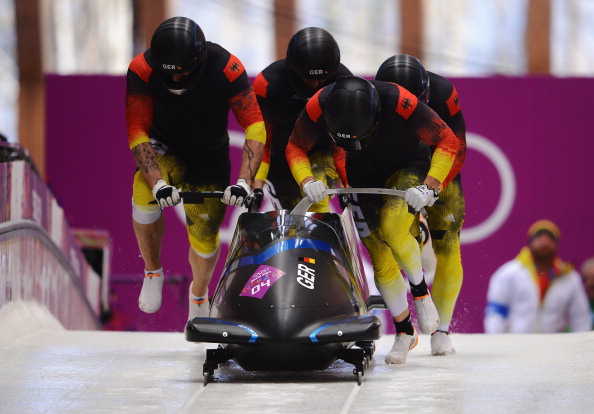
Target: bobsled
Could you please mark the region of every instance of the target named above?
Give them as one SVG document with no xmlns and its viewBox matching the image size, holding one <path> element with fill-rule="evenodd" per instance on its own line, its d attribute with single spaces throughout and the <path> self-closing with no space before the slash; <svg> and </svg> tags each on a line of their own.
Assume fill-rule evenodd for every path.
<svg viewBox="0 0 594 414">
<path fill-rule="evenodd" d="M 206 350 L 206 359 L 203 366 L 204 386 L 208 383 L 221 364 L 233 359 L 242 369 L 250 371 L 288 371 L 323 370 L 339 359 L 354 366 L 354 372 L 359 386 L 375 350 L 374 341 L 382 337 L 381 321 L 370 311 L 375 307 L 381 308 L 381 301 L 370 295 L 363 269 L 353 221 L 348 207 L 341 213 L 311 213 L 306 211 L 311 204 L 306 196 L 293 210 L 278 210 L 263 212 L 245 212 L 239 216 L 224 268 L 210 303 L 209 317 L 197 317 L 187 322 L 185 329 L 186 341 L 219 344 L 216 348 Z M 345 192 L 352 189 L 329 189 L 329 193 Z"/>
</svg>

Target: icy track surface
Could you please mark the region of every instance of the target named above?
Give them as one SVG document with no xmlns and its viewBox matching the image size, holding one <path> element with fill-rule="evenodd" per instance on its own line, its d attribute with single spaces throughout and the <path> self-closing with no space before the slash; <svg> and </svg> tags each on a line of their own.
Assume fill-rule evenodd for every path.
<svg viewBox="0 0 594 414">
<path fill-rule="evenodd" d="M 202 367 L 206 349 L 216 345 L 187 343 L 182 333 L 99 332 L 65 330 L 41 309 L 29 305 L 4 307 L 0 312 L 0 413 L 7 413 L 259 413 L 480 413 L 591 413 L 594 402 L 594 332 L 571 334 L 535 335 L 507 335 L 451 334 L 457 354 L 452 356 L 430 356 L 430 337 L 424 334 L 404 365 L 386 365 L 383 361 L 395 338 L 391 335 L 385 336 L 376 343 L 377 349 L 362 385 L 358 386 L 350 364 L 338 361 L 325 371 L 293 373 L 246 372 L 233 362 L 227 363 L 216 371 L 212 382 L 203 387 Z"/>
</svg>

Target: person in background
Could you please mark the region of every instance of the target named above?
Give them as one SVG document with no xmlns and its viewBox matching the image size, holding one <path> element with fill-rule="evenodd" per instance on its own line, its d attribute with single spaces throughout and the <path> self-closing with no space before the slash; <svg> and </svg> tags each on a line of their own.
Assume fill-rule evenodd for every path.
<svg viewBox="0 0 594 414">
<path fill-rule="evenodd" d="M 557 225 L 549 220 L 538 220 L 527 231 L 528 243 L 514 259 L 503 264 L 492 276 L 489 283 L 484 323 L 485 333 L 493 334 L 504 333 L 549 333 L 570 331 L 575 332 L 591 330 L 591 317 L 587 299 L 580 276 L 570 263 L 565 262 L 558 257 L 557 253 L 561 232 Z"/>
<path fill-rule="evenodd" d="M 438 115 L 407 90 L 395 84 L 351 76 L 342 78 L 318 91 L 308 102 L 298 119 L 286 149 L 287 160 L 295 179 L 311 202 L 320 202 L 327 196 L 325 184 L 313 178 L 308 152 L 321 141 L 331 140 L 342 151 L 336 151 L 335 165 L 343 183 L 354 188 L 393 188 L 405 190 L 404 198 L 389 196 L 358 194 L 351 199 L 352 212 L 359 235 L 369 252 L 373 266 L 375 283 L 391 314 L 396 328 L 395 343 L 385 359 L 387 364 L 400 364 L 405 362 L 409 351 L 418 343 L 418 335 L 411 321 L 408 305 L 406 284 L 400 270 L 407 274 L 421 331 L 427 334 L 433 333 L 439 325 L 439 318 L 423 276 L 420 246 L 409 230 L 415 218 L 423 207 L 432 205 L 437 199 L 442 184 L 453 168 L 459 149 L 458 139 Z M 436 146 L 432 159 L 429 146 Z"/>
<path fill-rule="evenodd" d="M 431 351 L 433 355 L 446 355 L 455 353 L 449 334 L 454 308 L 462 286 L 463 276 L 460 243 L 460 233 L 465 219 L 465 203 L 460 174 L 449 175 L 443 183 L 439 196 L 440 202 L 426 208 L 428 216 L 427 221 L 435 254 L 436 264 L 431 293 L 440 318 L 440 324 L 431 337 Z M 459 142 L 459 154 L 457 161 L 464 163 L 466 151 L 466 126 L 456 88 L 448 79 L 432 72 L 427 71 L 418 59 L 410 55 L 400 54 L 386 59 L 380 66 L 375 76 L 376 80 L 396 83 L 410 91 L 437 113 L 453 131 Z"/>
<path fill-rule="evenodd" d="M 592 329 L 594 329 L 594 256 L 585 261 L 582 265 L 581 269 L 581 273 L 583 280 L 584 285 L 589 302 L 590 306 L 591 316 L 591 321 Z"/>
<path fill-rule="evenodd" d="M 191 19 L 184 17 L 173 17 L 162 22 L 152 36 L 150 48 L 132 59 L 127 74 L 126 112 L 129 145 L 138 168 L 133 181 L 132 214 L 133 226 L 145 267 L 143 284 L 139 299 L 139 308 L 148 313 L 157 312 L 161 306 L 164 274 L 160 254 L 165 225 L 162 209 L 180 202 L 179 189 L 186 191 L 225 191 L 222 200 L 208 199 L 202 204 L 184 204 L 188 236 L 190 244 L 189 257 L 193 278 L 190 288 L 188 321 L 197 316 L 207 316 L 209 312 L 208 288 L 219 254 L 219 230 L 226 211 L 226 205 L 241 206 L 253 199 L 252 184 L 260 164 L 266 139 L 263 119 L 251 84 L 242 62 L 236 57 L 218 44 L 207 42 L 201 28 Z M 238 183 L 230 186 L 230 171 L 228 117 L 230 108 L 239 124 L 246 130 Z"/>
<path fill-rule="evenodd" d="M 285 150 L 297 118 L 311 96 L 321 88 L 335 81 L 338 77 L 353 75 L 340 61 L 340 51 L 338 45 L 332 35 L 324 29 L 316 27 L 308 27 L 295 32 L 288 45 L 286 57 L 271 64 L 258 74 L 254 82 L 254 87 L 267 129 L 267 142 L 261 166 L 257 176 L 255 187 L 260 188 L 265 186 L 275 209 L 285 209 L 292 210 L 303 197 L 300 188 L 293 178 L 286 159 Z M 327 187 L 333 187 L 338 178 L 333 160 L 333 147 L 326 142 L 309 151 L 315 179 L 324 182 Z M 326 199 L 311 206 L 309 210 L 317 212 L 329 212 L 329 203 Z"/>
</svg>

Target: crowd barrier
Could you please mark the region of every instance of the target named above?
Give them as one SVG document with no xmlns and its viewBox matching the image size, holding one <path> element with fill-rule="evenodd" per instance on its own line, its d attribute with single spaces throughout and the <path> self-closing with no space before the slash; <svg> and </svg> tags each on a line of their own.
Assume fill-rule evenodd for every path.
<svg viewBox="0 0 594 414">
<path fill-rule="evenodd" d="M 99 274 L 91 267 L 74 232 L 66 221 L 63 211 L 52 192 L 39 176 L 26 151 L 18 145 L 0 142 L 0 309 L 11 302 L 35 302 L 47 308 L 66 329 L 101 329 L 101 315 L 108 311 L 105 299 L 109 273 L 104 271 Z"/>
</svg>

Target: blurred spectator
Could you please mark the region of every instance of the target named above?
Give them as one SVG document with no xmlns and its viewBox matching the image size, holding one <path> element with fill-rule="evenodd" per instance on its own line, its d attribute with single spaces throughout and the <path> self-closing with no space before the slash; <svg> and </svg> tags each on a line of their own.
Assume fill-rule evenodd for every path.
<svg viewBox="0 0 594 414">
<path fill-rule="evenodd" d="M 545 333 L 571 331 L 587 331 L 591 329 L 591 317 L 586 296 L 580 276 L 571 264 L 562 261 L 556 254 L 561 233 L 557 225 L 548 220 L 539 220 L 528 229 L 528 243 L 514 259 L 502 265 L 491 277 L 487 295 L 487 305 L 484 322 L 485 333 L 527 333 L 540 332 Z"/>
<path fill-rule="evenodd" d="M 594 256 L 585 261 L 582 265 L 581 272 L 584 284 L 585 289 L 589 300 L 591 313 L 591 325 L 594 330 Z"/>
</svg>

